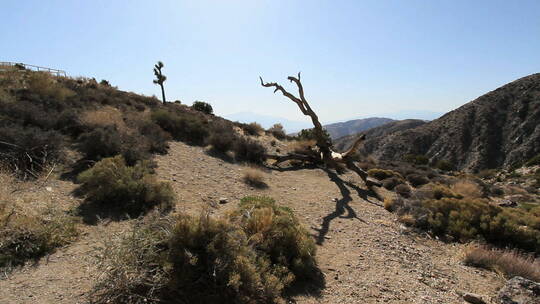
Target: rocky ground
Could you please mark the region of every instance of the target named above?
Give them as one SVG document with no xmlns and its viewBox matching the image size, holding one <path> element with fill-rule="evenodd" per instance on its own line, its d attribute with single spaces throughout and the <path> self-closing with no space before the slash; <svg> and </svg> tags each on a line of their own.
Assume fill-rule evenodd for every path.
<svg viewBox="0 0 540 304">
<path fill-rule="evenodd" d="M 367 191 L 361 180 L 352 174 L 339 175 L 319 169 L 265 169 L 263 174 L 268 187 L 263 189 L 252 188 L 242 181 L 244 166 L 230 162 L 226 157 L 213 157 L 203 148 L 172 142 L 169 154 L 155 157 L 158 164 L 157 173 L 161 179 L 170 181 L 179 197 L 175 212 L 183 211 L 196 214 L 204 208 L 210 208 L 217 216 L 235 207 L 239 200 L 246 195 L 266 195 L 275 198 L 278 203 L 289 206 L 312 233 L 318 244 L 318 261 L 326 282 L 316 291 L 299 291 L 291 300 L 297 303 L 464 303 L 460 293 L 470 292 L 482 295 L 487 299 L 493 298 L 504 283 L 504 279 L 494 273 L 464 266 L 459 261 L 464 245 L 444 243 L 408 229 L 396 221 L 396 217 L 382 207 L 381 197 L 390 193 Z M 99 275 L 95 269 L 97 248 L 110 234 L 129 228 L 129 221 L 119 222 L 101 222 L 95 226 L 81 225 L 83 233 L 78 241 L 41 260 L 35 265 L 29 265 L 10 274 L 4 274 L 0 282 L 0 303 L 84 303 L 86 296 Z M 67 209 L 80 203 L 71 194 L 73 184 L 52 179 L 40 191 L 61 200 Z M 219 200 L 227 200 L 223 205 Z"/>
</svg>

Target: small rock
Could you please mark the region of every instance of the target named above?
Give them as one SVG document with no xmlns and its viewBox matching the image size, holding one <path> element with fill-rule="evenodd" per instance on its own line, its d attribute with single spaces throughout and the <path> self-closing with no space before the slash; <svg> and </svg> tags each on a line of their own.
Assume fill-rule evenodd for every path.
<svg viewBox="0 0 540 304">
<path fill-rule="evenodd" d="M 463 296 L 463 298 L 466 302 L 474 304 L 486 304 L 486 303 L 481 296 L 476 294 L 470 293 L 465 293 Z"/>
<path fill-rule="evenodd" d="M 219 199 L 219 203 L 221 204 L 225 204 L 228 203 L 228 199 L 223 197 Z"/>
<path fill-rule="evenodd" d="M 507 281 L 507 283 L 501 289 L 498 294 L 498 303 L 505 304 L 538 304 L 540 297 L 540 284 L 530 280 L 517 276 Z"/>
<path fill-rule="evenodd" d="M 45 189 L 47 190 L 45 191 L 52 192 L 52 188 L 50 187 L 46 187 Z"/>
</svg>

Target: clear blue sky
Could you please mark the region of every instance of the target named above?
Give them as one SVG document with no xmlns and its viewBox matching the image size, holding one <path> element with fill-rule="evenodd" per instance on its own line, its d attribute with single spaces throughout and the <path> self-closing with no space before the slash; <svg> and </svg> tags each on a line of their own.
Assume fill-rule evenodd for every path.
<svg viewBox="0 0 540 304">
<path fill-rule="evenodd" d="M 72 76 L 83 76 L 106 79 L 123 90 L 160 96 L 159 88 L 152 84 L 152 66 L 159 59 L 165 63 L 164 73 L 169 77 L 165 84 L 168 100 L 179 99 L 189 104 L 196 100 L 210 101 L 218 115 L 247 111 L 302 120 L 302 116 L 295 105 L 268 89 L 260 87 L 257 76 L 286 84 L 286 76 L 301 71 L 308 99 L 323 121 L 330 121 L 410 109 L 444 112 L 455 108 L 503 84 L 529 74 L 540 72 L 540 1 L 410 1 L 338 1 L 225 0 L 171 1 L 18 1 L 5 0 L 0 10 L 0 61 L 15 61 L 64 69 Z"/>
</svg>

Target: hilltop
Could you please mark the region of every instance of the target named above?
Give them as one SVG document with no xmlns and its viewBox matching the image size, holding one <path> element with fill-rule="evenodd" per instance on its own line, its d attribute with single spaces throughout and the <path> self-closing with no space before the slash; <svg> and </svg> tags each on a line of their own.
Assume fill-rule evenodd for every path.
<svg viewBox="0 0 540 304">
<path fill-rule="evenodd" d="M 476 171 L 489 168 L 509 168 L 513 166 L 518 166 L 540 152 L 540 74 L 534 74 L 514 81 L 482 96 L 430 122 L 395 132 L 392 130 L 393 125 L 385 125 L 390 129 L 386 132 L 372 134 L 371 142 L 366 143 L 366 150 L 379 160 L 402 160 L 404 156 L 408 154 L 426 156 L 433 163 L 443 160 L 451 163 L 455 168 L 471 171 Z"/>
</svg>

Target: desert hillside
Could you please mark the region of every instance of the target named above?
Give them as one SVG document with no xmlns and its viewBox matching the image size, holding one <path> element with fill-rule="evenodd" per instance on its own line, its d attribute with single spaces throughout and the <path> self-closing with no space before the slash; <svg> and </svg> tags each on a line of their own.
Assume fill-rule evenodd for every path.
<svg viewBox="0 0 540 304">
<path fill-rule="evenodd" d="M 328 132 L 332 139 L 336 139 L 353 134 L 359 133 L 391 122 L 394 120 L 388 118 L 370 117 L 370 118 L 351 120 L 343 122 L 336 123 L 324 125 L 324 127 Z"/>
<path fill-rule="evenodd" d="M 415 128 L 401 131 L 377 140 L 377 146 L 368 148 L 375 158 L 382 160 L 401 160 L 406 154 L 425 155 L 433 163 L 443 160 L 449 162 L 459 169 L 475 171 L 492 168 L 517 166 L 540 152 L 540 74 L 533 74 L 514 81 L 482 96 L 435 120 Z"/>
<path fill-rule="evenodd" d="M 58 77 L 24 70 L 1 71 L 0 86 L 0 263 L 0 303 L 402 303 L 461 303 L 468 298 L 499 304 L 504 297 L 531 296 L 540 277 L 540 266 L 536 258 L 540 252 L 540 156 L 531 158 L 524 167 L 513 170 L 488 170 L 476 175 L 445 168 L 431 167 L 420 157 L 394 162 L 377 161 L 357 155 L 348 167 L 322 165 L 318 148 L 313 138 L 289 137 L 279 125 L 266 130 L 259 125 L 234 123 L 212 114 L 211 104 L 200 102 L 187 106 L 119 90 L 103 79 Z M 428 126 L 419 120 L 400 121 L 368 131 L 385 144 L 402 133 L 405 127 L 412 131 Z M 505 291 L 516 275 L 534 287 Z M 538 114 L 535 98 L 523 118 L 527 123 Z M 274 156 L 293 155 L 298 158 L 282 161 Z M 378 183 L 369 184 L 363 173 Z"/>
</svg>

